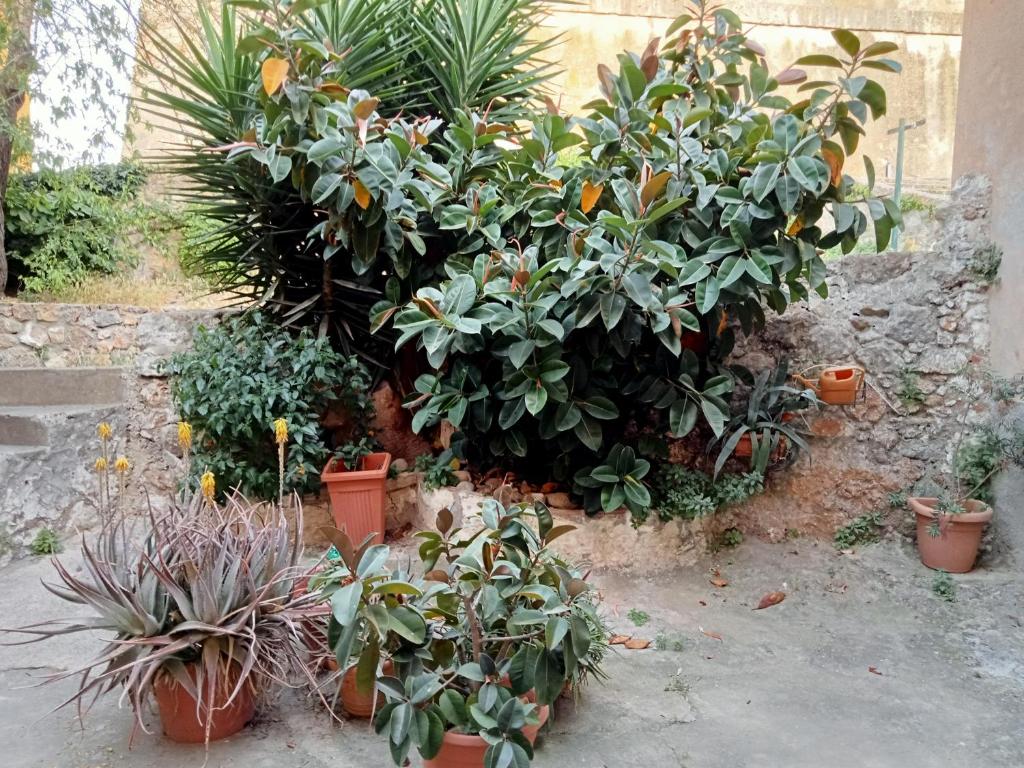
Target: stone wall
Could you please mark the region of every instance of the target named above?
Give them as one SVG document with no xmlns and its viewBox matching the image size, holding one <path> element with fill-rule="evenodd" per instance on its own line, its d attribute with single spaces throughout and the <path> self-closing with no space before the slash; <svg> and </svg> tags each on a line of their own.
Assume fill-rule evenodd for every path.
<svg viewBox="0 0 1024 768">
<path fill-rule="evenodd" d="M 984 179 L 964 178 L 956 185 L 951 201 L 939 212 L 944 234 L 935 252 L 854 254 L 832 263 L 829 270 L 830 297 L 792 307 L 782 316 L 771 318 L 764 333 L 745 341 L 737 351 L 737 361 L 753 369 L 768 367 L 781 357 L 789 357 L 793 371 L 817 364 L 857 364 L 868 370 L 866 400 L 850 407 L 827 407 L 810 422 L 813 435 L 811 461 L 803 460 L 770 480 L 768 492 L 722 517 L 721 525 L 736 525 L 749 532 L 779 538 L 790 532 L 826 536 L 852 518 L 875 509 L 886 509 L 888 492 L 908 489 L 932 468 L 949 463 L 956 413 L 982 406 L 963 402 L 964 368 L 987 365 L 989 334 L 987 288 L 975 282 L 967 268 L 971 252 L 989 243 L 988 216 L 989 185 Z M 900 395 L 913 382 L 923 397 L 923 402 L 905 402 Z"/>
<path fill-rule="evenodd" d="M 119 451 L 126 453 L 134 464 L 132 487 L 141 494 L 143 486 L 157 504 L 178 481 L 178 461 L 176 441 L 176 416 L 171 404 L 168 382 L 159 371 L 160 362 L 188 345 L 197 325 L 215 323 L 223 312 L 207 310 L 173 310 L 159 311 L 127 306 L 94 306 L 8 301 L 0 303 L 0 368 L 37 368 L 122 367 L 124 380 L 124 406 L 108 412 L 117 437 Z M 83 445 L 78 452 L 66 452 L 62 458 L 51 451 L 52 460 L 79 463 L 95 454 L 94 445 Z M 78 477 L 77 467 L 52 466 L 46 465 L 51 474 Z M 83 496 L 91 489 L 69 485 L 65 494 L 69 497 Z M 77 522 L 85 522 L 88 516 L 76 515 Z"/>
</svg>

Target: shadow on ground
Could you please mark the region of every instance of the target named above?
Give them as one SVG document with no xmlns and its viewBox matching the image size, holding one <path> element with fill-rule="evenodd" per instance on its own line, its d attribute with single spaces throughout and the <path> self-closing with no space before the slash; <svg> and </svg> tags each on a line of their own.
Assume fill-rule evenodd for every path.
<svg viewBox="0 0 1024 768">
<path fill-rule="evenodd" d="M 1019 768 L 1024 765 L 1024 604 L 1021 575 L 1006 567 L 957 577 L 957 602 L 947 604 L 931 592 L 933 574 L 918 563 L 911 547 L 893 539 L 848 555 L 837 555 L 829 545 L 799 540 L 774 545 L 752 542 L 710 557 L 701 566 L 641 579 L 617 573 L 596 573 L 615 631 L 657 641 L 650 651 L 620 651 L 608 660 L 609 681 L 587 687 L 577 708 L 567 702 L 543 739 L 534 762 L 536 768 L 619 768 L 629 766 L 668 768 Z M 25 689 L 39 674 L 71 668 L 94 648 L 85 637 L 29 646 L 0 648 L 0 764 L 9 768 L 174 768 L 203 765 L 203 749 L 170 745 L 157 736 L 137 732 L 131 750 L 132 719 L 112 696 L 100 701 L 86 717 L 83 729 L 72 709 L 45 716 L 71 691 L 71 683 Z M 382 768 L 390 764 L 385 745 L 358 721 L 334 724 L 299 693 L 288 691 L 269 705 L 259 721 L 235 738 L 210 746 L 209 767 Z M 34 560 L 1 569 L 0 624 L 8 627 L 68 612 L 37 583 L 50 572 L 48 563 Z M 785 591 L 783 603 L 760 611 L 752 610 L 763 593 Z M 708 581 L 716 570 L 729 586 L 715 587 Z"/>
</svg>

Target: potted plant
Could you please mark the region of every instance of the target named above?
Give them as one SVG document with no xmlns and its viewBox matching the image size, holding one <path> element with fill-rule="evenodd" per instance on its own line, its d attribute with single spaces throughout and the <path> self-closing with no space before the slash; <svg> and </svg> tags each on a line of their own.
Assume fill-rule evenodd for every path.
<svg viewBox="0 0 1024 768">
<path fill-rule="evenodd" d="M 201 493 L 184 492 L 165 515 L 148 514 L 149 531 L 141 540 L 129 529 L 125 491 L 130 464 L 125 457 L 110 458 L 110 428 L 101 424 L 102 453 L 96 464 L 102 526 L 93 543 L 82 537 L 82 570 L 69 568 L 56 557 L 53 562 L 60 583 L 43 585 L 52 593 L 69 602 L 93 607 L 94 616 L 47 621 L 6 631 L 29 637 L 19 642 L 36 642 L 73 632 L 111 632 L 100 651 L 76 669 L 50 676 L 47 683 L 74 677 L 79 687 L 62 706 L 75 702 L 89 706 L 100 694 L 120 688 L 132 707 L 138 726 L 147 730 L 141 716 L 151 695 L 156 701 L 165 735 L 176 742 L 203 743 L 233 735 L 252 719 L 258 693 L 302 667 L 299 619 L 310 598 L 291 594 L 302 549 L 301 505 L 292 531 L 279 505 L 253 504 L 236 494 L 221 505 L 215 501 L 215 478 L 208 471 L 201 476 Z M 191 427 L 181 423 L 178 436 L 186 452 L 191 443 Z"/>
<path fill-rule="evenodd" d="M 952 469 L 931 475 L 935 489 L 931 495 L 916 495 L 908 498 L 908 503 L 916 518 L 917 544 L 921 562 L 927 567 L 952 573 L 966 573 L 974 568 L 984 531 L 993 516 L 989 484 L 994 475 L 1008 465 L 1024 466 L 1024 428 L 1019 419 L 1005 418 L 1008 414 L 993 413 L 987 423 L 973 427 L 967 423 L 974 404 L 993 400 L 996 411 L 1018 402 L 1022 389 L 1021 380 L 1012 381 L 994 378 L 990 373 L 967 370 L 967 386 L 962 391 L 964 406 L 960 409 L 954 441 Z"/>
<path fill-rule="evenodd" d="M 391 462 L 391 453 L 373 450 L 373 441 L 366 437 L 357 442 L 348 444 L 337 450 L 321 474 L 321 480 L 328 492 L 333 517 L 337 528 L 345 532 L 352 541 L 361 541 L 372 534 L 374 543 L 382 544 L 385 530 L 386 482 Z"/>
<path fill-rule="evenodd" d="M 750 471 L 763 475 L 771 463 L 796 459 L 798 452 L 810 450 L 804 438 L 806 432 L 794 419 L 804 410 L 818 402 L 812 389 L 799 390 L 788 385 L 788 363 L 784 359 L 773 369 L 767 369 L 752 377 L 744 370 L 737 371 L 744 377 L 752 380 L 747 397 L 733 413 L 720 436 L 712 445 L 721 444 L 715 466 L 716 478 L 730 457 L 749 459 Z"/>
<path fill-rule="evenodd" d="M 482 510 L 483 527 L 472 534 L 453 527 L 453 515 L 446 509 L 438 515 L 436 531 L 420 532 L 420 576 L 378 568 L 388 549 L 375 544 L 347 554 L 342 538 L 342 566 L 331 578 L 331 634 L 338 661 L 353 669 L 366 690 L 376 674 L 375 686 L 387 699 L 373 718 L 377 732 L 389 734 L 388 743 L 396 765 L 402 766 L 415 746 L 428 767 L 524 765 L 532 758 L 534 741 L 554 702 L 568 683 L 573 686 L 601 673 L 601 663 L 608 644 L 607 631 L 598 614 L 595 595 L 581 572 L 552 552 L 548 545 L 573 527 L 555 526 L 546 506 L 521 504 L 507 509 L 489 499 Z M 387 655 L 393 664 L 390 673 L 380 661 Z"/>
<path fill-rule="evenodd" d="M 793 378 L 801 387 L 813 391 L 820 402 L 830 405 L 852 405 L 863 392 L 865 385 L 865 371 L 862 367 L 854 365 L 825 366 L 815 379 L 806 378 L 800 374 L 794 374 Z"/>
</svg>

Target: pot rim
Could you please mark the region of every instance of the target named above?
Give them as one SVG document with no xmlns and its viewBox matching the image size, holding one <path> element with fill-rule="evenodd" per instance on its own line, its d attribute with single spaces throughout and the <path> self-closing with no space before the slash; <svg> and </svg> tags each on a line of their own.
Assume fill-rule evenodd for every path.
<svg viewBox="0 0 1024 768">
<path fill-rule="evenodd" d="M 989 522 L 993 516 L 993 509 L 985 502 L 974 499 L 966 500 L 965 505 L 970 511 L 960 514 L 939 513 L 934 510 L 934 505 L 940 500 L 936 497 L 909 497 L 908 502 L 917 516 L 929 519 L 937 519 L 951 522 L 973 524 Z"/>
<path fill-rule="evenodd" d="M 372 479 L 386 479 L 392 459 L 390 452 L 382 451 L 366 454 L 364 460 L 372 457 L 380 461 L 381 465 L 378 469 L 349 470 L 337 469 L 338 459 L 332 456 L 321 473 L 321 479 L 323 483 L 340 482 L 349 482 Z"/>
<path fill-rule="evenodd" d="M 479 744 L 490 745 L 482 737 L 477 734 L 467 734 L 461 733 L 451 730 L 446 730 L 443 735 L 443 739 L 455 745 L 466 747 L 471 747 Z M 539 724 L 533 727 L 541 728 L 547 721 L 549 716 L 549 705 L 543 705 L 538 708 Z"/>
</svg>

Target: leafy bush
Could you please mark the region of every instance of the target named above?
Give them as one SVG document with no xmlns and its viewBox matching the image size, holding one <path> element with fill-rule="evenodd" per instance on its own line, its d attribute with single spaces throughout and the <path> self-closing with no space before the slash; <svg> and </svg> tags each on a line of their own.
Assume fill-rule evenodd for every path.
<svg viewBox="0 0 1024 768">
<path fill-rule="evenodd" d="M 663 522 L 678 518 L 690 520 L 708 516 L 726 506 L 739 503 L 763 491 L 763 476 L 756 473 L 735 474 L 725 473 L 714 480 L 704 472 L 677 464 L 662 464 L 655 472 L 651 482 L 651 509 Z M 647 519 L 649 513 L 645 511 L 641 514 L 633 514 L 634 521 L 638 523 Z"/>
<path fill-rule="evenodd" d="M 336 354 L 325 339 L 314 339 L 307 330 L 295 336 L 279 329 L 258 313 L 229 319 L 215 328 L 198 328 L 191 350 L 175 356 L 166 367 L 172 378 L 172 393 L 182 421 L 190 422 L 196 431 L 192 467 L 195 474 L 211 470 L 217 478 L 218 494 L 238 487 L 243 493 L 266 499 L 276 498 L 278 490 L 278 449 L 271 426 L 274 419 L 285 418 L 291 440 L 286 453 L 285 490 L 303 492 L 319 488 L 319 474 L 330 453 L 319 421 L 329 402 L 340 401 L 349 415 L 353 440 L 360 437 L 372 412 L 369 373 L 357 359 Z"/>
<path fill-rule="evenodd" d="M 5 198 L 6 244 L 11 261 L 11 277 L 29 292 L 60 291 L 78 284 L 91 273 L 113 274 L 120 269 L 134 266 L 137 257 L 126 236 L 139 225 L 138 194 L 146 177 L 141 168 L 133 164 L 87 166 L 66 171 L 45 171 L 13 175 Z"/>
<path fill-rule="evenodd" d="M 445 451 L 436 457 L 430 454 L 421 454 L 416 457 L 414 465 L 415 471 L 422 473 L 422 481 L 425 488 L 432 490 L 458 484 L 458 479 L 454 473 L 452 466 L 453 456 L 450 451 Z"/>
<path fill-rule="evenodd" d="M 461 234 L 458 250 L 445 262 L 446 282 L 419 289 L 410 303 L 378 305 L 375 322 L 382 325 L 393 312 L 400 345 L 415 340 L 437 372 L 420 376 L 411 401 L 416 429 L 447 419 L 463 432 L 462 448 L 476 460 L 526 458 L 528 446 L 544 444 L 547 449 L 534 470 L 563 478 L 593 477 L 632 424 L 657 434 L 687 435 L 701 418 L 715 436 L 723 434 L 734 379 L 717 364 L 732 348 L 735 325 L 747 333 L 763 324 L 765 307 L 781 312 L 813 291 L 826 296 L 825 268 L 817 250 L 836 244 L 852 249 L 872 218 L 880 248 L 900 214 L 892 202 L 857 196 L 851 177 L 840 172 L 868 117 L 885 114 L 884 91 L 860 69 L 899 69 L 880 57 L 895 47 L 883 42 L 863 49 L 851 32 L 836 32 L 849 62 L 825 55 L 807 58 L 807 65 L 838 67 L 842 73 L 834 83 L 816 82 L 809 99 L 795 103 L 777 93 L 781 83 L 802 78 L 791 70 L 773 78 L 729 11 L 699 18 L 681 17 L 660 58 L 652 46 L 642 56 L 620 55 L 618 75 L 601 68 L 602 99 L 589 105 L 593 113 L 577 120 L 550 112 L 534 120 L 528 137 L 522 138 L 480 116 L 458 122 L 444 134 L 451 161 L 435 188 L 454 187 L 432 198 L 441 227 Z M 578 144 L 582 161 L 569 168 L 559 162 L 561 151 Z M 603 500 L 621 503 L 614 481 Z"/>
<path fill-rule="evenodd" d="M 548 13 L 544 0 L 363 0 L 351 2 L 264 0 L 236 3 L 223 1 L 217 20 L 203 3 L 199 9 L 203 35 L 183 51 L 174 37 L 148 30 L 155 62 L 142 62 L 158 84 L 144 100 L 147 108 L 181 125 L 190 138 L 171 150 L 166 169 L 191 181 L 177 190 L 183 200 L 216 224 L 195 252 L 191 266 L 217 287 L 247 300 L 270 296 L 269 308 L 293 323 L 317 328 L 324 321 L 338 343 L 379 360 L 389 360 L 390 340 L 369 337 L 368 309 L 382 296 L 387 277 L 396 275 L 418 287 L 455 248 L 436 226 L 422 238 L 417 232 L 419 218 L 429 219 L 431 198 L 441 193 L 445 175 L 434 178 L 417 167 L 445 160 L 446 147 L 429 145 L 429 136 L 440 122 L 426 119 L 427 114 L 451 122 L 461 110 L 487 112 L 499 123 L 517 118 L 516 104 L 537 99 L 552 65 L 541 59 L 553 41 L 534 34 Z M 404 129 L 386 130 L 391 115 L 406 115 Z M 181 26 L 182 39 L 195 40 L 194 32 Z"/>
</svg>

